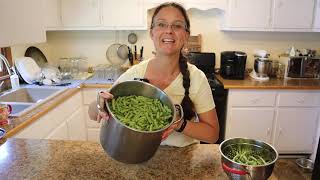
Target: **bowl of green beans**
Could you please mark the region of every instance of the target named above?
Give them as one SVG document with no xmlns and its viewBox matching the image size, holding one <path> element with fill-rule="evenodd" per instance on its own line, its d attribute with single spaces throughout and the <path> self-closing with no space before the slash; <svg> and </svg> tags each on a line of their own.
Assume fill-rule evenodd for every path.
<svg viewBox="0 0 320 180">
<path fill-rule="evenodd" d="M 115 85 L 108 91 L 115 97 L 105 103 L 106 108 L 110 116 L 109 120 L 102 123 L 100 134 L 100 142 L 105 151 L 113 158 L 121 162 L 133 164 L 143 162 L 149 160 L 155 153 L 161 142 L 162 133 L 174 123 L 177 123 L 183 116 L 183 111 L 181 106 L 173 103 L 164 91 L 146 82 L 134 80 L 135 81 L 126 81 Z"/>
<path fill-rule="evenodd" d="M 278 158 L 278 154 L 275 148 L 267 143 L 257 140 L 253 139 L 241 138 L 232 138 L 224 141 L 220 144 L 220 148 L 221 158 L 222 167 L 226 174 L 232 179 L 267 179 L 272 173 L 274 165 Z"/>
</svg>

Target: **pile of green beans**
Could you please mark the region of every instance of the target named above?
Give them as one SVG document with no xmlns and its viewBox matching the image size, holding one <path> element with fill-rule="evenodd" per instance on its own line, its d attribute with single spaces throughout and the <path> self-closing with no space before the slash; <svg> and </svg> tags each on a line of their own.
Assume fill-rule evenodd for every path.
<svg viewBox="0 0 320 180">
<path fill-rule="evenodd" d="M 231 155 L 233 156 L 229 157 L 229 158 L 233 160 L 235 162 L 246 165 L 254 165 L 252 166 L 260 165 L 264 165 L 272 161 L 271 160 L 267 155 L 260 152 L 258 150 L 250 149 L 252 148 L 237 146 L 239 147 L 235 148 L 233 147 Z"/>
<path fill-rule="evenodd" d="M 132 96 L 123 96 L 112 99 L 109 103 L 109 107 L 118 120 L 128 126 L 137 130 L 144 131 L 153 131 L 158 130 L 169 124 L 172 116 L 172 112 L 170 108 L 166 105 L 162 104 L 160 100 L 146 97 L 142 96 L 130 95 Z"/>
</svg>

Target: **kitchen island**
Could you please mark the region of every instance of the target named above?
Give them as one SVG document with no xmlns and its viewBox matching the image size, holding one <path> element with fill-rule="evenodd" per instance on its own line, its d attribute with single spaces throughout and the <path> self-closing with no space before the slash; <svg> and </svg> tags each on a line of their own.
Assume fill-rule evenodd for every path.
<svg viewBox="0 0 320 180">
<path fill-rule="evenodd" d="M 220 159 L 219 146 L 215 144 L 197 144 L 182 148 L 178 148 L 163 146 L 160 147 L 153 158 L 146 162 L 139 164 L 125 164 L 114 160 L 105 153 L 100 144 L 94 142 L 82 141 L 42 140 L 44 139 L 21 139 L 9 138 L 4 144 L 0 146 L 0 180 L 23 179 L 228 179 L 221 166 Z M 270 178 L 272 180 L 284 179 L 297 180 L 311 179 L 311 174 L 303 173 L 293 161 L 288 159 L 279 159 Z"/>
</svg>

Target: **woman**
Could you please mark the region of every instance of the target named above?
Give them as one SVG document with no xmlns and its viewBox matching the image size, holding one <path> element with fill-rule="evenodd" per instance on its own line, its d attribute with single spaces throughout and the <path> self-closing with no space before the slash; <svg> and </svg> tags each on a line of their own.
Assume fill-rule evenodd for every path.
<svg viewBox="0 0 320 180">
<path fill-rule="evenodd" d="M 135 78 L 142 78 L 146 79 L 152 84 L 163 90 L 171 99 L 176 104 L 181 104 L 183 108 L 185 116 L 183 120 L 176 124 L 174 124 L 164 132 L 163 137 L 162 145 L 168 145 L 181 147 L 201 141 L 212 143 L 217 141 L 219 133 L 219 126 L 216 114 L 214 102 L 208 82 L 204 73 L 191 64 L 187 63 L 187 59 L 183 56 L 181 52 L 190 35 L 190 23 L 185 9 L 180 5 L 176 3 L 164 3 L 156 8 L 152 18 L 150 31 L 150 35 L 154 43 L 156 53 L 155 57 L 140 63 L 134 66 L 120 76 L 117 82 L 121 82 L 127 80 L 132 80 Z M 96 103 L 92 103 L 90 107 L 89 112 L 90 118 L 99 121 L 102 119 L 109 119 L 108 114 L 101 112 L 97 112 Z M 111 99 L 112 95 L 107 92 L 103 92 L 99 95 L 107 99 Z"/>
</svg>

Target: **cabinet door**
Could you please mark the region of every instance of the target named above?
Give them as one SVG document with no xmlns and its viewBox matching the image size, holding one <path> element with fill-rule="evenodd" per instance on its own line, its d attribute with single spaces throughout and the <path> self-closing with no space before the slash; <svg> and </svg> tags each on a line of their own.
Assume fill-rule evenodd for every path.
<svg viewBox="0 0 320 180">
<path fill-rule="evenodd" d="M 282 153 L 311 153 L 312 151 L 314 140 L 316 132 L 317 118 L 318 114 L 317 109 L 299 108 L 279 108 L 276 119 L 276 124 L 274 144 L 277 150 Z"/>
<path fill-rule="evenodd" d="M 107 0 L 103 0 L 102 2 L 103 22 L 103 26 L 104 26 L 116 29 L 145 29 L 147 28 L 146 21 L 146 16 L 147 12 L 145 10 L 144 12 L 143 4 L 143 0 L 131 0 L 121 1 Z"/>
<path fill-rule="evenodd" d="M 44 21 L 46 29 L 55 28 L 60 27 L 61 25 L 61 17 L 60 12 L 61 14 L 60 3 L 62 1 L 58 0 L 42 0 L 44 12 Z"/>
<path fill-rule="evenodd" d="M 62 23 L 64 27 L 92 27 L 101 25 L 100 20 L 100 7 L 99 0 L 61 0 L 61 11 Z"/>
<path fill-rule="evenodd" d="M 66 121 L 65 121 L 62 123 L 48 135 L 49 136 L 45 138 L 47 139 L 62 140 L 66 140 L 70 139 L 68 137 L 68 129 Z"/>
<path fill-rule="evenodd" d="M 315 10 L 314 24 L 314 28 L 320 29 L 320 0 L 317 0 L 317 4 Z"/>
<path fill-rule="evenodd" d="M 46 38 L 45 29 L 43 21 L 43 12 L 41 0 L 30 0 L 26 1 L 16 0 L 1 0 L 0 3 L 0 47 L 4 47 L 21 44 L 32 43 L 36 43 L 45 42 Z"/>
<path fill-rule="evenodd" d="M 76 110 L 67 120 L 68 132 L 69 136 L 69 140 L 85 140 L 87 139 L 87 135 L 85 121 L 83 108 L 82 106 Z"/>
<path fill-rule="evenodd" d="M 275 4 L 273 22 L 273 27 L 276 28 L 311 28 L 313 19 L 314 6 L 315 0 L 275 0 Z"/>
<path fill-rule="evenodd" d="M 274 110 L 271 108 L 233 108 L 228 112 L 230 115 L 226 123 L 226 138 L 239 137 L 243 137 L 261 140 L 266 142 L 271 143 L 272 127 L 274 116 Z"/>
<path fill-rule="evenodd" d="M 227 21 L 226 25 L 227 27 L 236 28 L 267 28 L 270 26 L 271 10 L 272 1 L 270 0 L 258 0 L 260 1 L 254 0 L 229 0 L 227 15 Z"/>
</svg>

